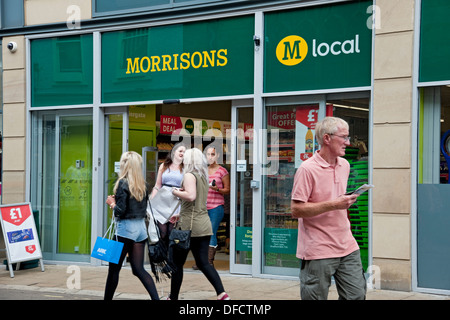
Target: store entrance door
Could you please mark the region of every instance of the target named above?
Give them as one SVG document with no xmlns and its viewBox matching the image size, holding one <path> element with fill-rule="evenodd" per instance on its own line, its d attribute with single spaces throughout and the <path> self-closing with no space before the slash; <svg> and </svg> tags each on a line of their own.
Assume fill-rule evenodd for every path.
<svg viewBox="0 0 450 320">
<path fill-rule="evenodd" d="M 87 262 L 90 258 L 91 243 L 92 163 L 92 143 L 93 125 L 92 114 L 88 111 L 76 111 L 59 112 L 47 111 L 36 113 L 33 118 L 32 157 L 31 169 L 32 173 L 31 182 L 33 186 L 31 197 L 34 209 L 38 211 L 41 217 L 41 243 L 44 259 L 49 260 Z"/>
<path fill-rule="evenodd" d="M 114 185 L 117 180 L 119 172 L 119 164 L 122 153 L 128 150 L 128 128 L 129 124 L 128 119 L 128 107 L 118 107 L 105 110 L 104 121 L 104 126 L 105 130 L 104 135 L 105 139 L 104 143 L 105 147 L 104 184 L 104 193 L 102 198 L 103 204 L 103 232 L 105 232 L 111 222 L 112 210 L 106 205 L 105 200 L 107 196 L 113 194 Z"/>
<path fill-rule="evenodd" d="M 253 165 L 252 160 L 253 150 L 253 107 L 232 107 L 232 124 L 231 147 L 232 158 L 231 169 L 230 216 L 230 273 L 252 274 L 252 256 L 253 206 L 252 204 L 253 198 L 250 184 L 253 177 Z"/>
</svg>

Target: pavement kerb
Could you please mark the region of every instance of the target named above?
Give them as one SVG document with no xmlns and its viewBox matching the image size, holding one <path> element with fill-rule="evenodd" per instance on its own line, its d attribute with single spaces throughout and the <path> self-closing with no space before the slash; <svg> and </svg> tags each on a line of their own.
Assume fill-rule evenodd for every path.
<svg viewBox="0 0 450 320">
<path fill-rule="evenodd" d="M 11 278 L 5 266 L 0 269 L 0 289 L 32 290 L 44 292 L 77 294 L 102 298 L 107 272 L 107 266 L 75 265 L 79 267 L 81 278 L 81 288 L 68 288 L 73 281 L 70 277 L 74 275 L 73 271 L 69 272 L 69 265 L 55 264 L 45 264 L 45 269 L 43 273 L 39 268 L 15 271 L 15 277 Z M 298 279 L 292 278 L 262 278 L 245 275 L 238 275 L 220 271 L 220 275 L 225 288 L 233 300 L 300 300 Z M 180 295 L 180 300 L 215 300 L 215 293 L 212 287 L 203 275 L 198 271 L 193 271 L 185 268 L 184 279 Z M 120 275 L 119 285 L 114 298 L 140 300 L 149 300 L 149 296 L 137 278 L 131 274 L 130 266 L 125 266 Z M 367 293 L 367 300 L 450 300 L 450 295 L 443 295 L 415 292 L 369 289 Z M 156 284 L 161 297 L 167 296 L 170 288 L 170 280 L 161 282 Z M 336 300 L 338 296 L 334 285 L 330 289 L 329 300 Z"/>
</svg>

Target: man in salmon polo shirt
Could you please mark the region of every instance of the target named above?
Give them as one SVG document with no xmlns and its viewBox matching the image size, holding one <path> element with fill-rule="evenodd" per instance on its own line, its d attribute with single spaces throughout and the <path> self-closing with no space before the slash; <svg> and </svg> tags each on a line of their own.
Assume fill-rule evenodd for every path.
<svg viewBox="0 0 450 320">
<path fill-rule="evenodd" d="M 321 147 L 312 157 L 302 163 L 295 175 L 291 199 L 291 210 L 293 218 L 298 218 L 298 230 L 297 257 L 301 259 L 300 286 L 301 300 L 323 300 L 327 299 L 332 276 L 334 277 L 339 299 L 356 300 L 365 299 L 366 291 L 366 284 L 360 256 L 359 247 L 351 232 L 347 213 L 347 209 L 356 201 L 357 195 L 345 195 L 350 168 L 348 161 L 343 158 L 346 147 L 350 145 L 349 128 L 348 123 L 342 119 L 334 117 L 326 117 L 315 126 L 316 138 Z"/>
</svg>

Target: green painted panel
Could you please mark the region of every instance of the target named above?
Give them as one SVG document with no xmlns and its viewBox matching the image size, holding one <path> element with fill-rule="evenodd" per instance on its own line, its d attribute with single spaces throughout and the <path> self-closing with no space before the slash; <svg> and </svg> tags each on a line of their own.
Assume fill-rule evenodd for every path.
<svg viewBox="0 0 450 320">
<path fill-rule="evenodd" d="M 450 263 L 450 256 L 447 251 L 450 246 L 450 234 L 448 231 L 450 224 L 450 217 L 448 208 L 450 207 L 450 185 L 446 184 L 418 184 L 417 188 L 417 278 L 418 286 L 424 288 L 430 288 L 446 290 L 450 290 L 450 274 L 445 267 Z"/>
<path fill-rule="evenodd" d="M 31 40 L 31 107 L 55 106 L 85 104 L 92 104 L 93 100 L 93 38 L 91 34 L 81 35 Z"/>
<path fill-rule="evenodd" d="M 252 251 L 252 228 L 250 227 L 236 227 L 236 251 Z"/>
<path fill-rule="evenodd" d="M 61 154 L 60 159 L 60 189 L 59 208 L 58 253 L 69 253 L 90 254 L 91 244 L 91 217 L 92 195 L 92 116 L 70 116 L 72 117 L 61 117 L 60 150 Z"/>
<path fill-rule="evenodd" d="M 295 254 L 297 247 L 297 243 L 298 229 L 268 228 L 264 228 L 264 253 L 276 253 Z"/>
<path fill-rule="evenodd" d="M 422 82 L 450 80 L 450 21 L 448 17 L 450 13 L 450 2 L 447 0 L 422 0 L 421 23 L 420 54 L 420 58 L 419 81 Z"/>
<path fill-rule="evenodd" d="M 372 22 L 372 11 L 367 9 L 372 5 L 372 1 L 354 1 L 350 3 L 267 13 L 265 17 L 265 61 L 264 92 L 275 92 L 368 86 L 371 86 L 372 29 L 368 27 L 368 22 Z"/>
<path fill-rule="evenodd" d="M 241 95 L 253 93 L 253 66 L 254 46 L 252 38 L 254 31 L 254 16 L 243 16 L 241 17 L 173 25 L 102 33 L 102 102 L 107 103 L 189 98 L 199 97 Z"/>
</svg>

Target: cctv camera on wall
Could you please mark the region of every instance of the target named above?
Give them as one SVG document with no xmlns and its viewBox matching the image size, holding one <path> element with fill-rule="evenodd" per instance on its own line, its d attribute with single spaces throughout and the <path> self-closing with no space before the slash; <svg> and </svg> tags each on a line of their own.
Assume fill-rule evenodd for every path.
<svg viewBox="0 0 450 320">
<path fill-rule="evenodd" d="M 11 52 L 13 53 L 17 51 L 18 46 L 16 42 L 9 42 L 7 45 L 7 47 L 10 51 Z"/>
</svg>

